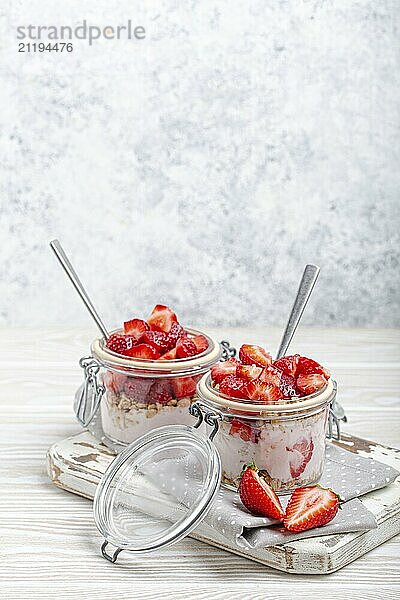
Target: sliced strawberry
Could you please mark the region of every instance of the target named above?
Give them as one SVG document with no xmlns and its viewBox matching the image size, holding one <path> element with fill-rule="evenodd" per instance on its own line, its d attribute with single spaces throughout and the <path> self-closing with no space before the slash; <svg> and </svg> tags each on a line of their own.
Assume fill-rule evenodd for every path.
<svg viewBox="0 0 400 600">
<path fill-rule="evenodd" d="M 172 390 L 175 398 L 180 398 L 188 396 L 193 396 L 196 391 L 196 380 L 192 377 L 176 377 L 171 380 Z"/>
<path fill-rule="evenodd" d="M 297 387 L 295 378 L 289 375 L 283 373 L 279 385 L 279 387 L 282 393 L 283 397 L 288 398 L 297 397 L 301 395 L 300 391 Z"/>
<path fill-rule="evenodd" d="M 272 365 L 267 365 L 262 371 L 259 377 L 260 380 L 275 385 L 279 387 L 282 376 L 283 375 L 281 371 Z"/>
<path fill-rule="evenodd" d="M 190 338 L 186 337 L 181 337 L 178 341 L 176 347 L 176 354 L 177 358 L 187 358 L 193 356 L 197 353 L 196 347 L 194 343 Z"/>
<path fill-rule="evenodd" d="M 128 397 L 139 403 L 144 403 L 148 400 L 147 396 L 150 389 L 154 382 L 154 379 L 150 378 L 126 377 L 125 380 L 124 391 Z"/>
<path fill-rule="evenodd" d="M 328 380 L 330 376 L 330 372 L 314 360 L 306 357 L 300 356 L 298 362 L 297 366 L 296 375 L 321 374 Z"/>
<path fill-rule="evenodd" d="M 136 342 L 135 338 L 131 336 L 120 334 L 112 334 L 107 340 L 106 344 L 107 348 L 114 352 L 125 356 L 129 354 L 130 351 Z"/>
<path fill-rule="evenodd" d="M 289 454 L 289 460 L 290 472 L 293 479 L 299 478 L 304 471 L 307 465 L 311 459 L 314 448 L 314 446 L 312 438 L 300 437 L 294 445 L 286 448 Z"/>
<path fill-rule="evenodd" d="M 238 363 L 238 362 L 234 357 L 226 361 L 217 363 L 211 370 L 211 376 L 214 383 L 221 383 L 226 376 L 231 375 L 235 375 Z"/>
<path fill-rule="evenodd" d="M 175 346 L 180 338 L 183 337 L 187 337 L 188 335 L 187 331 L 178 323 L 177 322 L 173 322 L 171 326 L 171 328 L 168 334 L 170 342 L 170 346 L 171 348 Z"/>
<path fill-rule="evenodd" d="M 124 333 L 132 336 L 137 342 L 141 338 L 144 333 L 150 329 L 150 326 L 143 320 L 134 318 L 130 321 L 124 322 Z"/>
<path fill-rule="evenodd" d="M 297 488 L 293 493 L 287 506 L 284 521 L 284 527 L 288 530 L 294 532 L 299 532 L 322 526 L 327 524 L 334 518 L 338 511 L 339 505 L 339 496 L 331 490 L 323 488 L 319 486 L 313 486 L 304 488 Z"/>
<path fill-rule="evenodd" d="M 119 393 L 124 389 L 124 385 L 127 378 L 127 376 L 120 373 L 110 371 L 106 371 L 103 377 L 103 382 L 106 389 L 111 391 L 115 393 Z"/>
<path fill-rule="evenodd" d="M 274 361 L 273 365 L 287 375 L 294 376 L 296 375 L 297 364 L 300 357 L 297 353 L 296 355 L 282 357 L 275 361 Z"/>
<path fill-rule="evenodd" d="M 250 441 L 257 444 L 260 434 L 260 430 L 251 426 L 250 423 L 236 418 L 234 418 L 231 423 L 229 434 L 235 437 L 239 437 L 246 442 Z"/>
<path fill-rule="evenodd" d="M 152 330 L 156 330 L 163 331 L 169 333 L 171 329 L 173 323 L 178 321 L 175 313 L 168 307 L 164 305 L 156 305 L 153 310 L 147 321 L 150 326 Z"/>
<path fill-rule="evenodd" d="M 146 344 L 153 346 L 160 354 L 163 354 L 171 348 L 170 343 L 169 335 L 167 333 L 160 331 L 155 331 L 149 330 L 144 333 L 140 339 L 140 342 Z"/>
<path fill-rule="evenodd" d="M 262 367 L 266 366 L 272 362 L 271 356 L 262 347 L 254 345 L 245 344 L 240 347 L 239 353 L 239 357 L 240 361 L 244 364 L 250 365 L 254 364 Z"/>
<path fill-rule="evenodd" d="M 264 382 L 259 379 L 251 381 L 246 384 L 246 394 L 249 399 L 256 400 L 264 403 L 268 403 L 273 402 L 277 400 L 282 397 L 279 387 L 269 383 Z"/>
<path fill-rule="evenodd" d="M 149 390 L 147 398 L 149 403 L 153 403 L 166 404 L 173 399 L 171 383 L 167 379 L 162 379 L 154 382 Z"/>
<path fill-rule="evenodd" d="M 285 516 L 282 506 L 276 494 L 261 475 L 254 464 L 248 466 L 244 471 L 240 481 L 239 490 L 240 499 L 246 508 L 254 515 L 275 519 L 281 522 Z"/>
<path fill-rule="evenodd" d="M 160 356 L 159 350 L 158 352 L 155 347 L 147 344 L 140 343 L 134 346 L 125 353 L 133 358 L 150 359 L 154 360 L 158 359 Z"/>
<path fill-rule="evenodd" d="M 262 368 L 254 365 L 246 365 L 238 364 L 236 370 L 236 376 L 243 379 L 250 381 L 258 378 L 262 372 Z"/>
<path fill-rule="evenodd" d="M 173 348 L 159 358 L 162 360 L 175 360 L 176 358 L 176 348 Z"/>
<path fill-rule="evenodd" d="M 297 386 L 301 392 L 307 395 L 312 394 L 318 391 L 323 388 L 326 384 L 326 380 L 324 376 L 320 374 L 308 374 L 306 375 L 299 375 L 296 382 Z"/>
<path fill-rule="evenodd" d="M 220 392 L 229 396 L 236 398 L 241 398 L 243 399 L 247 397 L 246 382 L 245 380 L 239 378 L 234 375 L 229 375 L 223 379 L 220 384 Z"/>
<path fill-rule="evenodd" d="M 203 335 L 199 334 L 191 338 L 196 347 L 197 354 L 199 354 L 205 351 L 208 347 L 208 343 L 207 338 Z"/>
</svg>

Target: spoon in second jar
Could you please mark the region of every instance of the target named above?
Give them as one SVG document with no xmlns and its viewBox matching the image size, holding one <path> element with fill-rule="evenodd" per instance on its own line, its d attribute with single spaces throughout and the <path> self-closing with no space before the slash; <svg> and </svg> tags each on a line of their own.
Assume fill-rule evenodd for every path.
<svg viewBox="0 0 400 600">
<path fill-rule="evenodd" d="M 107 340 L 109 336 L 108 332 L 97 312 L 90 299 L 78 276 L 68 258 L 59 241 L 57 239 L 50 242 L 50 246 L 54 252 L 57 258 L 79 295 L 96 324 L 105 340 Z"/>
<path fill-rule="evenodd" d="M 318 266 L 311 264 L 307 264 L 304 270 L 293 306 L 277 352 L 277 359 L 285 355 L 304 311 L 318 277 L 320 270 Z"/>
</svg>

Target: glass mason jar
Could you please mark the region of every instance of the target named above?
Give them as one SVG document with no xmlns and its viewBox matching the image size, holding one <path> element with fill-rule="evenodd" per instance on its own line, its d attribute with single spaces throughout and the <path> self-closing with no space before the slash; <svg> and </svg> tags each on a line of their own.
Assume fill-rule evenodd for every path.
<svg viewBox="0 0 400 600">
<path fill-rule="evenodd" d="M 297 487 L 311 484 L 317 482 L 322 474 L 324 463 L 329 411 L 335 400 L 336 394 L 336 382 L 329 380 L 325 387 L 317 393 L 290 401 L 284 399 L 268 404 L 253 404 L 248 401 L 234 398 L 222 394 L 212 386 L 210 373 L 203 375 L 197 386 L 197 395 L 201 404 L 213 414 L 219 415 L 219 428 L 213 440 L 221 458 L 222 468 L 222 483 L 236 490 L 244 464 L 255 463 L 263 473 L 273 489 L 277 492 L 284 493 Z M 329 419 L 329 434 L 332 435 L 332 424 Z"/>
<path fill-rule="evenodd" d="M 157 427 L 175 424 L 191 424 L 193 420 L 188 410 L 195 397 L 196 385 L 204 373 L 220 360 L 224 353 L 229 356 L 229 343 L 223 342 L 219 343 L 201 332 L 188 328 L 189 336 L 205 335 L 209 346 L 204 352 L 193 357 L 171 360 L 157 360 L 135 359 L 118 355 L 107 348 L 103 338 L 96 339 L 91 346 L 91 357 L 81 359 L 80 363 L 85 373 L 84 385 L 78 392 L 75 403 L 75 411 L 79 421 L 93 433 L 108 445 L 117 450 Z M 120 333 L 119 329 L 111 333 Z"/>
</svg>

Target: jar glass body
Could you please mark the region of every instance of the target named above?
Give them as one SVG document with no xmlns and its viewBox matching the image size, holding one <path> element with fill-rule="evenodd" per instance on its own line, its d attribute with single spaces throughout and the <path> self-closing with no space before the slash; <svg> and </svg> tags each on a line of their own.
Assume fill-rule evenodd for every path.
<svg viewBox="0 0 400 600">
<path fill-rule="evenodd" d="M 320 394 L 299 399 L 301 401 L 282 405 L 281 409 L 270 412 L 267 405 L 257 412 L 249 405 L 247 411 L 239 399 L 237 410 L 232 398 L 227 407 L 225 403 L 226 397 L 211 388 L 209 376 L 204 376 L 198 386 L 197 393 L 200 401 L 208 409 L 221 415 L 219 429 L 213 440 L 220 454 L 222 466 L 222 483 L 230 487 L 237 488 L 244 465 L 254 462 L 263 473 L 273 489 L 279 493 L 284 493 L 298 487 L 316 483 L 322 475 L 325 457 L 326 435 L 330 404 L 334 397 L 337 389 L 326 389 Z"/>
<path fill-rule="evenodd" d="M 104 390 L 100 403 L 100 415 L 102 432 L 111 443 L 122 445 L 129 444 L 144 434 L 160 426 L 180 424 L 190 425 L 193 421 L 188 409 L 196 396 L 196 385 L 202 376 L 220 359 L 222 350 L 219 344 L 207 336 L 209 343 L 208 349 L 200 355 L 186 359 L 166 361 L 134 360 L 120 357 L 111 352 L 97 339 L 92 346 L 92 355 L 97 361 L 100 367 L 97 377 Z M 197 335 L 201 332 L 189 330 L 191 335 Z"/>
</svg>

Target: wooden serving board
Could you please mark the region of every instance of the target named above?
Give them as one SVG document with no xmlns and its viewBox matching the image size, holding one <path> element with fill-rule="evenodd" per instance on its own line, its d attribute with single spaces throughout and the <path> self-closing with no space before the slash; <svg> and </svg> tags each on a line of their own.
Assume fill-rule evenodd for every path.
<svg viewBox="0 0 400 600">
<path fill-rule="evenodd" d="M 366 507 L 375 514 L 378 524 L 378 528 L 370 531 L 322 536 L 288 543 L 282 545 L 244 551 L 229 542 L 216 531 L 203 522 L 189 535 L 196 539 L 279 570 L 296 574 L 324 574 L 333 572 L 343 567 L 400 532 L 400 476 L 394 483 L 382 489 L 365 495 L 360 499 Z M 54 444 L 48 451 L 47 456 L 48 475 L 54 484 L 70 492 L 92 499 L 98 482 L 115 455 L 87 431 Z M 369 456 L 400 470 L 400 450 L 383 446 L 364 439 L 342 434 L 342 440 L 336 443 L 349 451 L 365 456 Z"/>
</svg>

